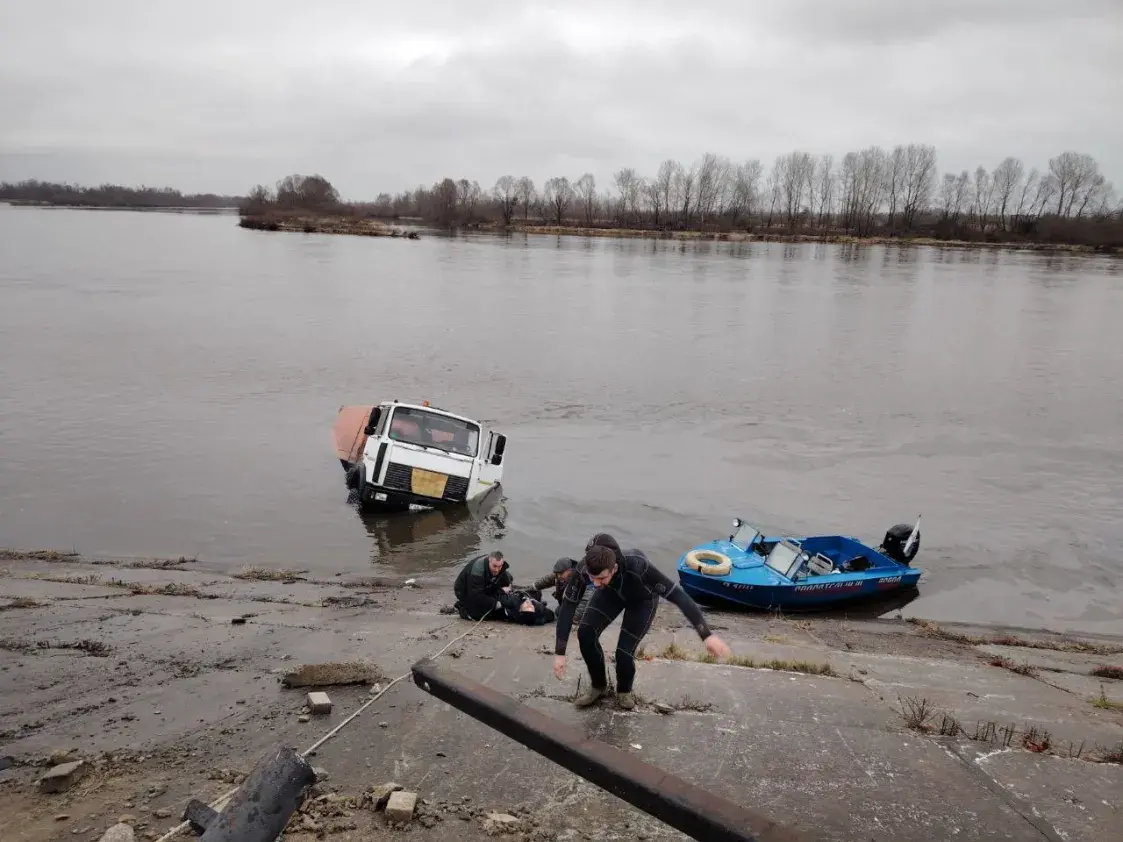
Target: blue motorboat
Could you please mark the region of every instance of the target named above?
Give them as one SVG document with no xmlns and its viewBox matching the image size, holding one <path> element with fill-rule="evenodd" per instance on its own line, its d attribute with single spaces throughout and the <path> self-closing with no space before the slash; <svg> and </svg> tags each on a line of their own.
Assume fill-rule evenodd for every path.
<svg viewBox="0 0 1123 842">
<path fill-rule="evenodd" d="M 920 547 L 919 515 L 915 525 L 899 524 L 888 530 L 879 548 L 873 548 L 855 538 L 841 535 L 798 536 L 766 536 L 757 528 L 739 518 L 734 520 L 734 532 L 728 538 L 702 543 L 683 554 L 677 566 L 680 583 L 691 596 L 762 609 L 797 609 L 824 608 L 861 598 L 866 598 L 914 588 L 922 572 L 910 566 Z"/>
</svg>

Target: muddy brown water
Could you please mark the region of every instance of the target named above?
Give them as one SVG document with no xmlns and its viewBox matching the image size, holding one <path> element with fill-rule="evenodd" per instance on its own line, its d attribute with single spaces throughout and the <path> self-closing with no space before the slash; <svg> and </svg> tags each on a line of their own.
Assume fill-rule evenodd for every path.
<svg viewBox="0 0 1123 842">
<path fill-rule="evenodd" d="M 877 542 L 888 526 L 923 515 L 920 595 L 905 611 L 931 618 L 1123 633 L 1123 473 L 1123 262 L 1099 257 L 927 248 L 654 242 L 526 236 L 425 237 L 416 241 L 243 231 L 229 217 L 0 207 L 0 547 L 75 549 L 87 554 L 196 556 L 204 569 L 266 564 L 332 573 L 413 575 L 451 581 L 455 564 L 478 550 L 499 546 L 528 579 L 602 529 L 646 550 L 668 574 L 689 545 L 726 532 L 734 514 L 783 531 L 841 531 Z M 361 517 L 349 501 L 329 431 L 340 404 L 419 398 L 496 423 L 510 438 L 505 498 L 480 517 L 428 513 L 390 518 Z"/>
</svg>

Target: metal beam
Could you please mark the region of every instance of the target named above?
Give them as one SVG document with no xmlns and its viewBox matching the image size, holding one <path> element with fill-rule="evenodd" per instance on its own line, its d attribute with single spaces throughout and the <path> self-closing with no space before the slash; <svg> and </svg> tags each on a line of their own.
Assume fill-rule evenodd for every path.
<svg viewBox="0 0 1123 842">
<path fill-rule="evenodd" d="M 209 820 L 199 842 L 274 842 L 281 834 L 293 814 L 301 806 L 306 791 L 315 781 L 315 774 L 306 760 L 289 747 L 281 747 L 270 751 L 251 772 L 224 810 Z"/>
<path fill-rule="evenodd" d="M 806 842 L 806 838 L 758 814 L 687 782 L 606 743 L 587 738 L 577 729 L 559 722 L 510 697 L 471 680 L 426 658 L 411 667 L 414 681 L 419 688 L 489 726 L 694 839 L 709 842 Z"/>
</svg>

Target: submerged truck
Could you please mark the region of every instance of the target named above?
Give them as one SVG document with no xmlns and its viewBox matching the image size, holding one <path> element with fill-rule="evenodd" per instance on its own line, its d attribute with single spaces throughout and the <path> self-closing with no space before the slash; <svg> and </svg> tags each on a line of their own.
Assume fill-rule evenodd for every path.
<svg viewBox="0 0 1123 842">
<path fill-rule="evenodd" d="M 340 407 L 333 429 L 336 451 L 345 472 L 346 485 L 357 492 L 360 506 L 365 510 L 402 511 L 413 505 L 435 508 L 462 506 L 498 489 L 502 478 L 506 436 L 484 427 L 480 422 L 431 406 L 428 401 L 414 404 L 393 400 L 374 405 Z"/>
</svg>

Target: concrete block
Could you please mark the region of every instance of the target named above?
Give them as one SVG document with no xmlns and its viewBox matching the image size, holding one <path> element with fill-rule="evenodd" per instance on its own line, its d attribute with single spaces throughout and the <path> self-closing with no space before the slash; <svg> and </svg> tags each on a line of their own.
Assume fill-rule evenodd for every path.
<svg viewBox="0 0 1123 842">
<path fill-rule="evenodd" d="M 118 823 L 107 830 L 104 835 L 100 838 L 99 842 L 134 842 L 134 832 L 132 827 L 124 823 Z"/>
<path fill-rule="evenodd" d="M 488 813 L 485 819 L 484 826 L 485 832 L 490 836 L 500 835 L 515 832 L 518 828 L 520 822 L 518 818 L 510 814 L 498 813 Z"/>
<path fill-rule="evenodd" d="M 417 795 L 411 792 L 397 791 L 390 795 L 385 811 L 388 820 L 395 823 L 407 823 L 411 820 L 417 801 Z"/>
<path fill-rule="evenodd" d="M 88 771 L 88 764 L 84 761 L 79 760 L 54 766 L 38 780 L 40 792 L 51 793 L 65 792 L 84 777 Z"/>
<path fill-rule="evenodd" d="M 307 698 L 307 703 L 310 710 L 313 714 L 327 714 L 331 712 L 332 708 L 332 702 L 326 693 L 322 692 L 309 692 Z"/>
<path fill-rule="evenodd" d="M 394 782 L 389 782 L 379 786 L 372 787 L 371 793 L 371 797 L 376 811 L 383 810 L 386 806 L 391 795 L 396 792 L 401 791 L 403 787 Z"/>
</svg>

